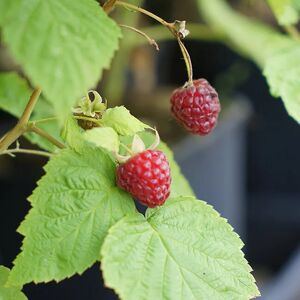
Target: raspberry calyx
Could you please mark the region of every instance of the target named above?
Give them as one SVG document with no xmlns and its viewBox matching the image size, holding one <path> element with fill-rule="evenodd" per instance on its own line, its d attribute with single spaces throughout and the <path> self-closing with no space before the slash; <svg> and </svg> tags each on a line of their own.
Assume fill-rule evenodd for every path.
<svg viewBox="0 0 300 300">
<path fill-rule="evenodd" d="M 121 157 L 119 154 L 118 157 L 122 161 L 118 167 L 117 166 L 116 177 L 117 185 L 124 190 L 128 192 L 141 203 L 151 208 L 158 206 L 163 205 L 170 194 L 171 180 L 170 167 L 167 159 L 164 153 L 161 151 L 153 149 L 153 145 L 148 150 L 143 149 L 143 141 L 136 135 L 133 142 L 132 149 L 136 149 L 137 153 L 132 153 L 132 156 Z"/>
</svg>

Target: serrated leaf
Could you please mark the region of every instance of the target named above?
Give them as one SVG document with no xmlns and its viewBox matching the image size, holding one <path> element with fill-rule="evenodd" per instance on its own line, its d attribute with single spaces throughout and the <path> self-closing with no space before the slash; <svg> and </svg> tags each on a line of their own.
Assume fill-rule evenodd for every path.
<svg viewBox="0 0 300 300">
<path fill-rule="evenodd" d="M 266 77 L 269 85 L 271 89 L 272 94 L 277 97 L 281 97 L 289 114 L 300 124 L 300 79 L 299 75 L 300 69 L 300 45 L 295 42 L 295 46 L 288 49 L 270 57 L 267 61 L 266 65 L 264 69 L 264 74 Z"/>
<path fill-rule="evenodd" d="M 138 132 L 142 131 L 146 128 L 149 128 L 149 126 L 140 121 L 132 115 L 130 113 L 124 106 L 118 106 L 120 107 L 116 107 L 108 109 L 107 109 L 103 116 L 101 120 L 104 127 L 112 127 L 118 134 L 126 136 L 130 136 L 135 134 Z"/>
<path fill-rule="evenodd" d="M 5 111 L 18 118 L 20 118 L 26 106 L 32 91 L 29 87 L 26 81 L 20 77 L 17 73 L 13 72 L 8 72 L 6 73 L 0 73 L 0 109 Z M 54 115 L 54 111 L 52 106 L 44 99 L 41 96 L 35 108 L 31 117 L 31 120 L 37 120 L 55 116 Z M 46 150 L 53 151 L 57 148 L 49 142 L 43 138 L 35 134 L 31 133 L 24 134 L 28 140 Z M 55 121 L 48 122 L 39 124 L 39 127 L 43 129 L 53 136 L 57 139 L 60 140 L 59 133 L 60 129 L 58 123 Z"/>
<path fill-rule="evenodd" d="M 67 149 L 63 150 L 49 161 L 45 167 L 46 175 L 38 182 L 38 186 L 29 198 L 32 208 L 18 230 L 25 237 L 23 241 L 22 250 L 14 262 L 14 266 L 9 277 L 9 285 L 23 285 L 32 281 L 37 282 L 47 282 L 53 280 L 60 281 L 77 273 L 81 274 L 83 272 L 99 259 L 100 248 L 109 228 L 126 214 L 135 213 L 135 207 L 133 201 L 129 195 L 118 188 L 115 183 L 115 163 L 103 149 L 87 146 L 82 151 Z"/>
<path fill-rule="evenodd" d="M 166 156 L 169 162 L 170 166 L 172 179 L 171 188 L 171 197 L 183 196 L 195 196 L 194 192 L 186 179 L 182 173 L 180 168 L 174 158 L 173 152 L 167 145 L 167 144 L 161 141 L 157 149 L 163 152 Z M 138 135 L 141 137 L 147 148 L 153 143 L 155 139 L 155 135 L 149 132 L 140 132 Z M 125 137 L 120 140 L 124 143 L 128 145 L 132 142 L 132 137 Z"/>
<path fill-rule="evenodd" d="M 293 0 L 268 0 L 268 2 L 274 13 L 277 19 L 279 24 L 284 26 L 287 25 L 292 25 L 297 23 L 299 19 L 299 15 Z"/>
<path fill-rule="evenodd" d="M 121 35 L 120 29 L 112 19 L 108 17 L 95 0 L 83 0 L 79 1 L 57 0 L 46 1 L 42 0 L 5 0 L 2 4 L 0 14 L 1 24 L 3 28 L 3 39 L 18 63 L 20 63 L 33 84 L 42 88 L 47 99 L 54 105 L 56 112 L 59 116 L 64 116 L 71 111 L 72 104 L 89 89 L 96 84 L 104 68 L 108 67 L 115 51 L 118 46 L 118 40 Z"/>
<path fill-rule="evenodd" d="M 102 267 L 105 284 L 115 290 L 122 300 L 133 300 L 150 299 L 163 300 L 167 299 L 178 300 L 195 299 L 200 300 L 212 299 L 216 300 L 249 299 L 259 295 L 251 270 L 241 250 L 243 244 L 232 228 L 213 208 L 202 201 L 197 201 L 191 197 L 170 198 L 163 207 L 147 211 L 146 218 L 142 215 L 125 217 L 109 230 L 109 234 L 106 238 L 102 250 Z"/>
<path fill-rule="evenodd" d="M 28 298 L 22 293 L 21 288 L 15 287 L 6 287 L 5 285 L 9 276 L 10 270 L 7 268 L 3 266 L 0 266 L 0 300 L 25 300 Z"/>
<path fill-rule="evenodd" d="M 85 131 L 83 135 L 83 136 L 85 140 L 94 144 L 99 147 L 101 147 L 113 152 L 118 152 L 119 146 L 119 137 L 115 130 L 110 127 L 97 127 L 99 128 L 94 128 L 90 130 Z"/>
</svg>

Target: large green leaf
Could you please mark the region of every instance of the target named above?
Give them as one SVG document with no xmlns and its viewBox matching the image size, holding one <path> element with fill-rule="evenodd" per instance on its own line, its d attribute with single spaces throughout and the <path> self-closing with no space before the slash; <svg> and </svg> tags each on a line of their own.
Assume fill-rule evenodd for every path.
<svg viewBox="0 0 300 300">
<path fill-rule="evenodd" d="M 86 146 L 81 152 L 69 149 L 61 150 L 45 167 L 46 175 L 38 182 L 38 186 L 29 198 L 32 208 L 18 230 L 25 237 L 23 241 L 22 250 L 14 262 L 14 266 L 9 277 L 9 285 L 22 285 L 32 281 L 37 282 L 47 282 L 53 280 L 58 281 L 84 271 L 99 259 L 100 248 L 109 228 L 126 214 L 135 213 L 135 207 L 133 201 L 129 195 L 118 188 L 115 183 L 115 164 L 105 150 Z"/>
<path fill-rule="evenodd" d="M 299 14 L 297 10 L 296 3 L 296 1 L 290 0 L 268 0 L 268 2 L 274 13 L 280 25 L 290 25 L 295 24 L 298 22 L 299 18 Z"/>
<path fill-rule="evenodd" d="M 273 95 L 276 96 L 281 96 L 288 112 L 296 121 L 300 122 L 300 110 L 299 65 L 300 43 L 268 26 L 235 12 L 224 0 L 198 0 L 200 10 L 210 24 L 225 34 L 227 39 L 223 40 L 235 49 L 240 49 L 243 54 L 255 61 L 264 72 Z M 288 2 L 296 6 L 297 2 L 300 10 L 299 1 Z M 280 2 L 283 6 L 286 2 L 285 0 Z"/>
<path fill-rule="evenodd" d="M 0 109 L 4 110 L 17 118 L 20 118 L 26 106 L 32 91 L 25 80 L 18 76 L 18 74 L 14 72 L 9 72 L 5 73 L 0 73 Z M 40 97 L 35 108 L 31 117 L 31 120 L 37 120 L 55 116 L 54 115 L 54 111 L 52 106 L 44 99 Z M 31 133 L 25 134 L 26 138 L 33 143 L 38 145 L 42 148 L 50 151 L 54 151 L 56 149 L 55 146 L 43 138 L 35 134 Z M 38 125 L 38 126 L 46 131 L 57 139 L 60 139 L 60 130 L 57 121 L 51 121 L 49 122 L 42 123 Z"/>
<path fill-rule="evenodd" d="M 293 42 L 289 37 L 280 33 L 269 26 L 253 18 L 250 18 L 236 12 L 230 7 L 226 1 L 222 0 L 197 0 L 200 12 L 211 26 L 224 34 L 224 42 L 235 50 L 248 57 L 255 61 L 260 67 L 263 67 L 267 59 L 272 55 L 285 48 L 290 46 Z"/>
<path fill-rule="evenodd" d="M 300 70 L 300 44 L 295 42 L 295 46 L 290 48 L 275 55 L 269 58 L 264 69 L 264 73 L 271 89 L 272 94 L 277 97 L 282 97 L 283 101 L 288 112 L 299 124 L 300 122 L 300 76 L 299 78 Z"/>
<path fill-rule="evenodd" d="M 0 300 L 25 300 L 28 298 L 21 292 L 21 288 L 17 287 L 6 287 L 5 285 L 9 276 L 10 270 L 7 268 L 3 266 L 0 266 Z"/>
<path fill-rule="evenodd" d="M 191 197 L 170 198 L 163 207 L 147 211 L 146 218 L 142 215 L 130 216 L 124 218 L 111 228 L 102 248 L 102 268 L 106 285 L 114 289 L 122 300 L 135 300 L 148 299 L 163 300 L 167 299 L 178 300 L 194 299 L 201 300 L 211 299 L 216 300 L 235 299 L 246 300 L 259 295 L 251 270 L 241 250 L 243 244 L 232 228 L 212 207 L 201 201 L 197 201 Z"/>
<path fill-rule="evenodd" d="M 96 84 L 104 68 L 108 67 L 115 51 L 118 46 L 118 40 L 121 35 L 119 27 L 109 18 L 95 0 L 72 1 L 68 0 L 53 0 L 49 1 L 39 0 L 3 0 L 0 8 L 0 23 L 3 28 L 3 39 L 18 63 L 19 62 L 34 85 L 41 87 L 45 95 L 53 104 L 57 113 L 61 116 L 70 111 L 72 104 L 90 88 Z"/>
</svg>

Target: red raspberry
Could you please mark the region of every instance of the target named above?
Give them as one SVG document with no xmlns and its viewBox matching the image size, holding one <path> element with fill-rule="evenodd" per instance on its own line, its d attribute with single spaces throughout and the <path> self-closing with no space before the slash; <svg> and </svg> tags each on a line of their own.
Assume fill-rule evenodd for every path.
<svg viewBox="0 0 300 300">
<path fill-rule="evenodd" d="M 189 131 L 194 134 L 205 135 L 211 132 L 214 127 L 216 126 L 219 113 L 221 109 L 217 92 L 215 90 L 205 79 L 193 80 L 193 85 L 186 84 L 182 87 L 175 90 L 171 97 L 171 110 L 178 122 L 184 126 Z"/>
<path fill-rule="evenodd" d="M 133 156 L 123 164 L 119 165 L 117 169 L 117 185 L 131 194 L 143 204 L 151 208 L 158 206 L 163 205 L 170 194 L 171 177 L 169 164 L 166 157 L 163 152 L 156 150 L 147 150 Z"/>
</svg>

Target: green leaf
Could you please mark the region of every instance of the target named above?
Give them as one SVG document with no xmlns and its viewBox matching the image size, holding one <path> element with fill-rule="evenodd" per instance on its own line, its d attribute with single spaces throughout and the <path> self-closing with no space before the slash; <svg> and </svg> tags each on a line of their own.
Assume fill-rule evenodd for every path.
<svg viewBox="0 0 300 300">
<path fill-rule="evenodd" d="M 32 91 L 25 80 L 20 77 L 17 73 L 13 72 L 9 72 L 5 73 L 0 73 L 0 109 L 4 110 L 17 118 L 20 118 L 26 106 Z M 37 120 L 52 117 L 54 116 L 54 111 L 52 106 L 44 99 L 40 97 L 34 110 L 31 117 L 31 120 Z M 24 135 L 29 141 L 48 151 L 53 151 L 57 148 L 49 142 L 43 138 L 33 133 L 28 133 Z M 55 121 L 51 121 L 39 124 L 38 126 L 46 131 L 57 139 L 60 140 L 59 133 L 60 131 L 58 123 Z"/>
<path fill-rule="evenodd" d="M 103 149 L 87 146 L 80 151 L 66 149 L 59 152 L 45 167 L 46 175 L 38 182 L 38 186 L 29 198 L 32 208 L 18 230 L 25 237 L 23 241 L 22 250 L 14 262 L 14 266 L 9 277 L 9 285 L 23 285 L 32 281 L 36 282 L 47 282 L 53 280 L 60 281 L 77 273 L 81 274 L 98 260 L 101 246 L 109 228 L 127 214 L 135 213 L 135 207 L 133 201 L 129 195 L 118 188 L 115 183 L 115 163 Z"/>
<path fill-rule="evenodd" d="M 300 69 L 300 44 L 296 43 L 295 42 L 295 46 L 290 48 L 275 55 L 269 58 L 264 69 L 264 74 L 266 77 L 269 85 L 271 89 L 272 94 L 277 97 L 281 97 L 289 114 L 300 124 L 300 79 L 299 75 Z"/>
<path fill-rule="evenodd" d="M 261 67 L 264 67 L 266 61 L 269 57 L 294 43 L 288 36 L 280 33 L 269 26 L 255 19 L 247 17 L 233 10 L 225 0 L 197 0 L 199 8 L 199 12 L 209 24 L 211 26 L 222 34 L 224 34 L 224 42 L 243 55 L 249 57 Z"/>
<path fill-rule="evenodd" d="M 79 126 L 76 119 L 75 120 L 71 114 L 66 120 L 62 131 L 62 137 L 63 139 L 67 144 L 70 148 L 83 151 L 82 149 L 85 147 L 85 143 L 83 141 L 83 134 L 84 130 Z"/>
<path fill-rule="evenodd" d="M 300 112 L 299 65 L 300 44 L 293 39 L 280 33 L 272 28 L 257 21 L 237 13 L 223 0 L 198 0 L 200 12 L 203 13 L 209 24 L 226 35 L 226 43 L 232 45 L 235 50 L 239 49 L 242 53 L 256 62 L 263 71 L 266 77 L 272 93 L 275 96 L 281 96 L 286 108 L 288 112 L 296 121 L 300 122 Z M 291 3 L 300 10 L 299 0 Z M 286 0 L 281 3 L 286 3 Z"/>
<path fill-rule="evenodd" d="M 268 0 L 268 2 L 274 13 L 280 25 L 292 25 L 297 23 L 299 19 L 299 15 L 293 0 Z"/>
<path fill-rule="evenodd" d="M 47 99 L 53 104 L 58 115 L 63 116 L 70 112 L 73 103 L 83 95 L 87 90 L 96 85 L 104 68 L 108 67 L 115 51 L 118 46 L 118 40 L 121 35 L 120 29 L 112 19 L 108 17 L 95 0 L 83 0 L 79 1 L 57 0 L 46 1 L 42 0 L 4 0 L 0 12 L 1 25 L 3 26 L 3 39 L 18 63 L 20 63 L 34 85 L 41 87 Z"/>
<path fill-rule="evenodd" d="M 101 147 L 114 152 L 118 152 L 119 146 L 119 137 L 115 130 L 110 127 L 100 127 L 98 128 L 94 128 L 90 130 L 85 131 L 83 135 L 85 140 L 94 144 L 99 147 Z"/>
<path fill-rule="evenodd" d="M 109 127 L 99 127 L 84 131 L 78 124 L 77 120 L 70 116 L 66 120 L 62 135 L 63 138 L 71 148 L 79 150 L 85 147 L 86 142 L 91 143 L 98 147 L 101 147 L 113 152 L 117 152 L 119 148 L 119 137 L 117 133 L 113 129 Z"/>
<path fill-rule="evenodd" d="M 171 188 L 171 197 L 182 196 L 182 195 L 187 196 L 195 196 L 194 192 L 186 179 L 182 173 L 180 168 L 176 162 L 172 151 L 167 145 L 167 144 L 161 141 L 157 149 L 163 152 L 166 156 L 169 162 L 170 166 L 172 179 Z M 153 143 L 155 139 L 155 135 L 149 132 L 141 132 L 138 134 L 144 142 L 146 147 L 148 147 Z M 125 144 L 130 145 L 132 141 L 132 137 L 124 137 L 120 140 Z"/>
<path fill-rule="evenodd" d="M 102 248 L 102 267 L 105 283 L 109 287 L 113 288 L 122 300 L 133 300 L 148 299 L 163 300 L 167 299 L 178 300 L 194 299 L 201 300 L 212 299 L 216 300 L 249 299 L 259 295 L 251 270 L 241 250 L 243 244 L 238 235 L 234 233 L 232 227 L 219 214 L 203 201 L 197 201 L 191 197 L 180 197 L 168 200 L 164 206 L 157 209 L 148 210 L 145 218 L 141 215 L 125 217 L 111 228 Z"/>
<path fill-rule="evenodd" d="M 143 123 L 133 116 L 130 113 L 124 106 L 118 106 L 120 107 L 116 107 L 108 109 L 106 111 L 103 115 L 102 120 L 101 120 L 104 127 L 112 127 L 118 134 L 126 136 L 130 136 L 133 135 L 138 132 L 142 131 L 146 128 L 150 128 L 149 126 Z"/>
<path fill-rule="evenodd" d="M 10 270 L 7 268 L 3 266 L 0 266 L 0 300 L 25 300 L 28 298 L 21 292 L 21 288 L 17 287 L 6 287 L 5 285 L 9 276 Z"/>
</svg>

